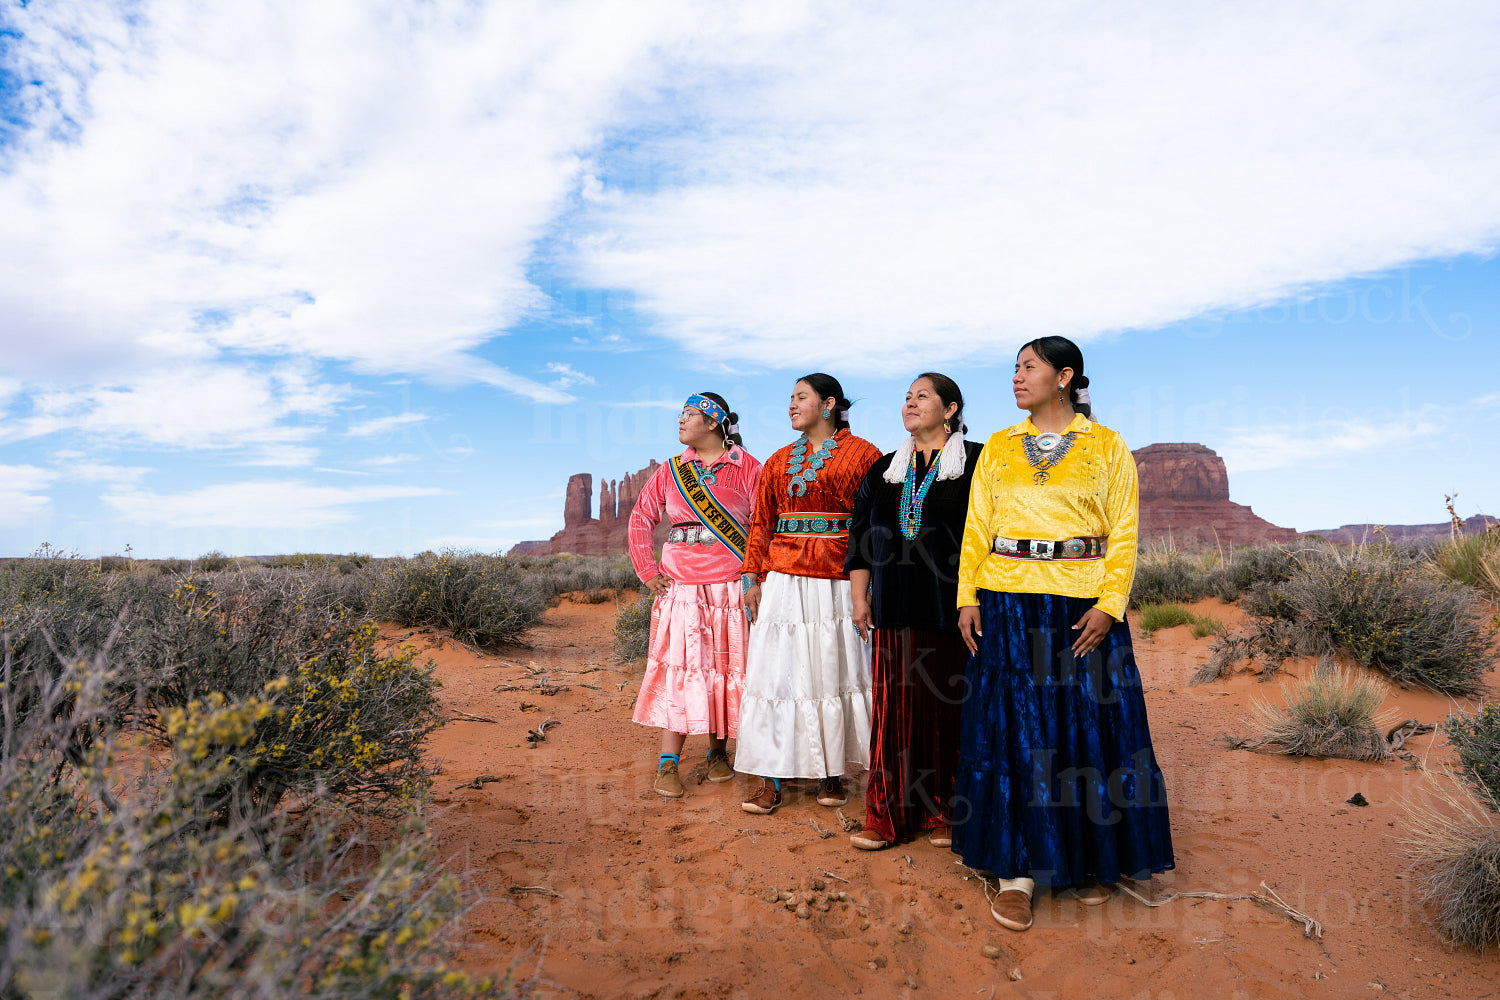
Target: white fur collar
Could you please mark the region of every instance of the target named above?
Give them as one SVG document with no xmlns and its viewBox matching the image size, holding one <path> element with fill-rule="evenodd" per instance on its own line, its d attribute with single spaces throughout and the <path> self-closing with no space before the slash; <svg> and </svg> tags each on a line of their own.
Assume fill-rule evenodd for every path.
<svg viewBox="0 0 1500 1000">
<path fill-rule="evenodd" d="M 965 470 L 967 457 L 962 430 L 952 432 L 940 453 L 938 480 L 948 480 L 960 478 Z M 914 439 L 909 437 L 897 451 L 890 465 L 883 475 L 884 480 L 891 483 L 900 483 L 904 481 L 914 453 Z"/>
</svg>

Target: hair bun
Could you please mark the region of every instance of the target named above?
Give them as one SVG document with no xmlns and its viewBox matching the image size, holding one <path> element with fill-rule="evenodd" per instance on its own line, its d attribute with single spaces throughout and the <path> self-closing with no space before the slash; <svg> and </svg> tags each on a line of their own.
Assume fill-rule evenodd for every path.
<svg viewBox="0 0 1500 1000">
<path fill-rule="evenodd" d="M 1088 376 L 1081 374 L 1077 374 L 1072 378 L 1071 388 L 1075 389 L 1085 389 L 1091 384 Z"/>
</svg>

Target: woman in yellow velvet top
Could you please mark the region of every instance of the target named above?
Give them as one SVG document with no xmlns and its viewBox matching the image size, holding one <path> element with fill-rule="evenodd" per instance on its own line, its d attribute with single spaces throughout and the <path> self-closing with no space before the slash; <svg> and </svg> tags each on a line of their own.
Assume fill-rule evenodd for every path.
<svg viewBox="0 0 1500 1000">
<path fill-rule="evenodd" d="M 1138 493 L 1134 459 L 1118 433 L 1092 421 L 1081 352 L 1064 337 L 1044 337 L 1025 345 L 1018 355 L 1012 391 L 1028 418 L 988 439 L 973 478 L 959 569 L 959 628 L 970 651 L 953 810 L 953 848 L 971 867 L 994 873 L 1002 884 L 991 913 L 1005 927 L 1023 931 L 1032 924 L 1031 898 L 1038 882 L 1055 887 L 1076 886 L 1082 903 L 1103 903 L 1120 877 L 1143 878 L 1174 867 L 1164 785 L 1152 748 L 1141 683 L 1125 618 L 1136 558 Z"/>
</svg>

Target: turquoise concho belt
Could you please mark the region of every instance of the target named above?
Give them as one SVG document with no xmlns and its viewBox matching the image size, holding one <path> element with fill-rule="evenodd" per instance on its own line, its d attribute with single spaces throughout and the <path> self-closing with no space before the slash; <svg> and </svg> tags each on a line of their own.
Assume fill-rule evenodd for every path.
<svg viewBox="0 0 1500 1000">
<path fill-rule="evenodd" d="M 996 537 L 993 547 L 994 553 L 1006 558 L 1026 560 L 1065 561 L 1082 561 L 1102 559 L 1105 554 L 1106 536 L 1090 536 L 1053 541 Z"/>
<path fill-rule="evenodd" d="M 778 534 L 804 535 L 818 537 L 837 537 L 847 535 L 852 518 L 846 515 L 832 515 L 825 513 L 803 513 L 794 512 L 778 517 L 776 528 Z"/>
</svg>

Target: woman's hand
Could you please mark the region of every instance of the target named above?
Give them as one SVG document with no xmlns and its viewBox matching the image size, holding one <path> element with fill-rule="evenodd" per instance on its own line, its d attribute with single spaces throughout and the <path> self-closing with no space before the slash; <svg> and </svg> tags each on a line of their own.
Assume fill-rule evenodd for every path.
<svg viewBox="0 0 1500 1000">
<path fill-rule="evenodd" d="M 1079 633 L 1073 643 L 1072 652 L 1075 657 L 1086 656 L 1099 647 L 1103 640 L 1115 623 L 1114 617 L 1096 608 L 1091 608 L 1072 628 Z"/>
<path fill-rule="evenodd" d="M 659 596 L 667 592 L 673 582 L 664 574 L 660 574 L 645 583 L 645 587 L 655 596 Z"/>
<path fill-rule="evenodd" d="M 863 595 L 857 593 L 853 595 L 852 610 L 852 618 L 854 626 L 863 640 L 869 641 L 872 627 L 872 613 L 868 599 Z"/>
<path fill-rule="evenodd" d="M 867 569 L 855 569 L 850 572 L 852 618 L 854 626 L 862 639 L 869 642 L 872 625 L 872 615 L 869 598 L 870 592 L 871 572 Z"/>
<path fill-rule="evenodd" d="M 965 606 L 959 610 L 958 628 L 967 648 L 971 654 L 976 654 L 978 648 L 977 637 L 982 637 L 981 621 L 978 606 Z"/>
<path fill-rule="evenodd" d="M 744 603 L 752 623 L 759 617 L 759 606 L 761 598 L 761 586 L 757 583 L 744 592 Z"/>
</svg>

